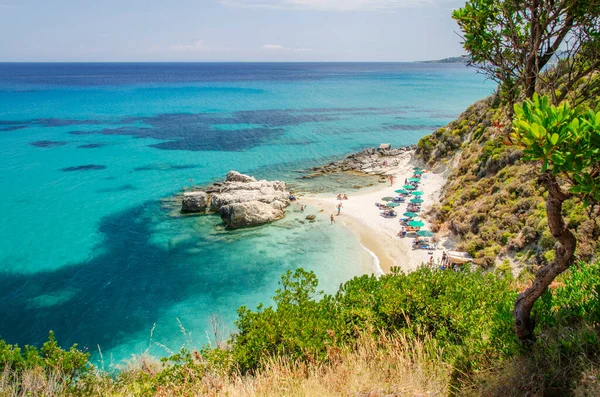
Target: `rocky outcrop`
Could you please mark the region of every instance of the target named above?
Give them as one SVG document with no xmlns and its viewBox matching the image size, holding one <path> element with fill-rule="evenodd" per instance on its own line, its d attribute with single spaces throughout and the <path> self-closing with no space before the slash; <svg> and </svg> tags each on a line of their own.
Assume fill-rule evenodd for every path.
<svg viewBox="0 0 600 397">
<path fill-rule="evenodd" d="M 201 191 L 195 191 L 193 192 L 185 192 L 183 196 L 182 207 L 182 212 L 187 213 L 192 213 L 205 212 L 208 206 L 208 193 Z"/>
<path fill-rule="evenodd" d="M 239 173 L 239 172 L 235 171 L 231 171 L 227 174 L 226 178 L 226 182 L 256 182 L 256 180 L 254 177 Z"/>
<path fill-rule="evenodd" d="M 217 182 L 202 191 L 188 192 L 184 194 L 182 205 L 182 212 L 193 213 L 219 213 L 228 228 L 232 229 L 259 225 L 283 218 L 285 214 L 285 209 L 289 204 L 289 194 L 286 190 L 285 182 L 275 181 L 257 180 L 253 177 L 232 171 L 227 174 L 225 182 Z"/>
<path fill-rule="evenodd" d="M 304 179 L 314 178 L 323 174 L 339 172 L 357 172 L 372 175 L 386 175 L 393 171 L 399 165 L 402 160 L 406 160 L 407 156 L 410 157 L 416 148 L 413 145 L 408 147 L 404 147 L 392 149 L 383 149 L 369 148 L 359 152 L 350 155 L 342 160 L 334 162 L 324 166 L 314 167 L 311 173 L 302 177 Z"/>
<path fill-rule="evenodd" d="M 251 201 L 231 204 L 221 207 L 219 211 L 222 219 L 229 228 L 239 228 L 260 225 L 280 219 L 285 216 L 285 206 L 280 204 L 282 202 L 276 202 L 277 204 L 273 205 L 258 201 Z"/>
</svg>

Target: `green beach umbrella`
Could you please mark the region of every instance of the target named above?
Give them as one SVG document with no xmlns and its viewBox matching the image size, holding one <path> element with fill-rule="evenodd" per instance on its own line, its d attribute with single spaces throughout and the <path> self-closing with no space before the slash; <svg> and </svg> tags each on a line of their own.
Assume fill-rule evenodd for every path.
<svg viewBox="0 0 600 397">
<path fill-rule="evenodd" d="M 414 174 L 417 175 L 421 175 L 425 172 L 423 171 L 414 171 Z"/>
<path fill-rule="evenodd" d="M 417 188 L 411 185 L 406 185 L 402 187 L 407 190 L 413 190 Z"/>
<path fill-rule="evenodd" d="M 403 189 L 398 189 L 400 190 L 395 190 L 395 193 L 402 194 L 408 194 L 408 191 Z"/>
<path fill-rule="evenodd" d="M 413 212 L 407 212 L 402 215 L 409 218 L 413 218 L 418 216 L 418 214 Z"/>
<path fill-rule="evenodd" d="M 424 202 L 424 200 L 420 198 L 415 198 L 410 200 L 411 203 L 417 203 L 419 204 Z"/>
<path fill-rule="evenodd" d="M 419 182 L 421 181 L 420 178 L 408 178 L 408 181 L 411 182 Z"/>
<path fill-rule="evenodd" d="M 428 230 L 420 230 L 416 232 L 419 236 L 426 237 L 430 237 L 434 236 L 434 233 Z"/>
<path fill-rule="evenodd" d="M 412 192 L 412 195 L 416 196 L 420 196 L 424 195 L 424 192 L 420 191 L 416 191 Z"/>
<path fill-rule="evenodd" d="M 416 171 L 423 171 L 423 168 L 421 167 L 414 167 L 413 170 Z"/>
<path fill-rule="evenodd" d="M 394 198 L 392 197 L 386 197 L 382 198 L 382 201 L 394 201 Z"/>
<path fill-rule="evenodd" d="M 386 207 L 397 207 L 401 204 L 397 203 L 391 202 L 389 203 L 388 204 L 387 202 Z"/>
<path fill-rule="evenodd" d="M 424 222 L 420 221 L 410 221 L 412 222 L 408 222 L 408 225 L 412 227 L 420 227 L 424 226 Z"/>
</svg>

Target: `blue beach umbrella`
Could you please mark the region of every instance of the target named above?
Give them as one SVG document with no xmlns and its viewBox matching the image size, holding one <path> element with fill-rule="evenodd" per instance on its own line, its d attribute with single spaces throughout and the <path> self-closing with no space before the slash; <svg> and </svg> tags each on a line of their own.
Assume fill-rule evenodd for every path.
<svg viewBox="0 0 600 397">
<path fill-rule="evenodd" d="M 416 232 L 419 236 L 426 237 L 430 237 L 434 236 L 434 233 L 428 230 L 420 230 Z"/>
<path fill-rule="evenodd" d="M 412 222 L 408 222 L 408 226 L 415 227 L 420 227 L 424 226 L 424 222 L 420 221 L 410 221 Z"/>
<path fill-rule="evenodd" d="M 411 182 L 419 182 L 422 180 L 419 178 L 408 178 L 408 181 Z"/>
<path fill-rule="evenodd" d="M 407 212 L 402 215 L 409 218 L 413 218 L 418 216 L 418 214 L 413 212 Z"/>
<path fill-rule="evenodd" d="M 414 190 L 417 188 L 411 185 L 406 185 L 402 187 L 407 190 Z"/>
<path fill-rule="evenodd" d="M 389 202 L 391 203 L 387 203 L 386 206 L 387 207 L 397 207 L 401 204 L 397 203 Z"/>
<path fill-rule="evenodd" d="M 421 175 L 425 172 L 423 171 L 414 171 L 414 174 L 417 175 Z"/>
<path fill-rule="evenodd" d="M 415 198 L 410 200 L 411 203 L 420 204 L 424 202 L 424 200 L 420 198 Z"/>
<path fill-rule="evenodd" d="M 420 196 L 424 195 L 424 192 L 420 191 L 416 191 L 412 192 L 412 195 L 416 196 Z"/>
<path fill-rule="evenodd" d="M 400 190 L 395 190 L 395 193 L 402 194 L 408 194 L 408 191 L 403 189 L 398 189 Z"/>
</svg>

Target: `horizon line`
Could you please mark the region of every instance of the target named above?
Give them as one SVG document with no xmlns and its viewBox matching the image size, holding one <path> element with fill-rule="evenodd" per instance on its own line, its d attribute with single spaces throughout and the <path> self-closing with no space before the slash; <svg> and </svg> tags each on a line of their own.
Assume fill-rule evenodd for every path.
<svg viewBox="0 0 600 397">
<path fill-rule="evenodd" d="M 308 64 L 331 63 L 376 63 L 383 64 L 406 63 L 435 63 L 438 61 L 450 58 L 457 58 L 461 56 L 449 57 L 431 60 L 394 61 L 242 61 L 213 61 L 209 60 L 197 61 L 186 61 L 182 60 L 174 61 L 0 61 L 0 64 L 28 64 L 67 63 L 94 64 L 111 63 L 134 64 L 132 63 L 144 64 L 157 63 L 155 64 L 174 63 L 227 63 L 231 64 L 238 63 L 254 63 L 258 64 L 263 63 L 283 63 Z"/>
</svg>

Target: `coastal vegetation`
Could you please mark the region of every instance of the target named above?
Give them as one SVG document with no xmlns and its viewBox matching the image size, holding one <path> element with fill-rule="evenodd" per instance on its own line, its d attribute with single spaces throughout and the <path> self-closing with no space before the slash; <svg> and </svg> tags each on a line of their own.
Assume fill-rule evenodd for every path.
<svg viewBox="0 0 600 397">
<path fill-rule="evenodd" d="M 382 277 L 364 276 L 351 279 L 330 296 L 319 292 L 315 274 L 300 269 L 284 274 L 274 297 L 275 306 L 238 309 L 237 332 L 227 337 L 215 333 L 213 343 L 197 350 L 184 346 L 172 356 L 159 359 L 141 355 L 122 367 L 105 369 L 90 362 L 89 352 L 60 348 L 53 333 L 40 349 L 0 343 L 0 396 L 23 395 L 333 395 L 363 393 L 371 395 L 409 394 L 418 395 L 600 395 L 600 353 L 600 264 L 598 260 L 600 232 L 600 116 L 598 110 L 598 25 L 600 11 L 598 3 L 567 0 L 561 2 L 472 0 L 455 13 L 473 64 L 500 83 L 498 93 L 469 107 L 458 119 L 418 142 L 417 155 L 435 170 L 448 172 L 441 202 L 429 212 L 436 231 L 449 232 L 475 259 L 474 270 L 446 271 L 422 267 L 406 275 L 398 269 Z"/>
</svg>

